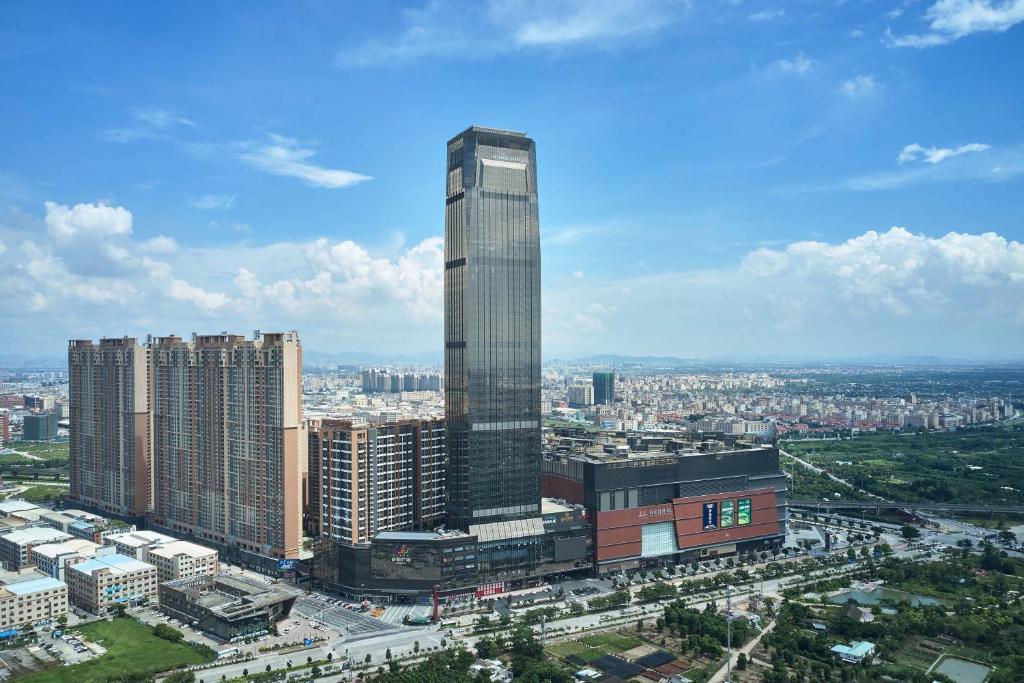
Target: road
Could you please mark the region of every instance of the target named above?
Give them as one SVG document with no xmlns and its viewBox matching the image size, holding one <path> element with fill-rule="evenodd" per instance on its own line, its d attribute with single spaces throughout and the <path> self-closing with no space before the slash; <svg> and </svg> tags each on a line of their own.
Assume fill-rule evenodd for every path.
<svg viewBox="0 0 1024 683">
<path fill-rule="evenodd" d="M 763 637 L 774 629 L 776 622 L 772 621 L 754 638 L 748 643 L 735 652 L 732 658 L 732 669 L 735 670 L 737 661 L 740 653 L 746 654 L 749 660 L 750 654 L 759 643 Z M 721 683 L 725 681 L 729 670 L 727 666 L 723 665 L 720 670 L 709 679 L 708 683 Z"/>
<path fill-rule="evenodd" d="M 864 495 L 876 500 L 885 501 L 885 499 L 861 488 L 841 478 L 822 468 L 818 467 L 803 459 L 784 451 L 780 447 L 779 451 L 780 455 L 787 457 L 806 468 L 818 474 L 823 474 L 835 482 L 853 489 Z"/>
</svg>

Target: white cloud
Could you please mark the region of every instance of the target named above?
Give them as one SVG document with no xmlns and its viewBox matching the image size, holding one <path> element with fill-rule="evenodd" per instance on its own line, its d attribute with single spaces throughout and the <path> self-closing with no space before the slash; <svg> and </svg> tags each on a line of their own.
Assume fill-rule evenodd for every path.
<svg viewBox="0 0 1024 683">
<path fill-rule="evenodd" d="M 334 189 L 349 187 L 372 178 L 368 176 L 345 170 L 328 168 L 312 163 L 311 158 L 317 153 L 313 150 L 303 147 L 294 139 L 271 133 L 266 141 L 241 143 L 237 146 L 236 157 L 245 163 L 259 170 L 276 175 L 299 178 L 312 187 L 330 188 Z"/>
<path fill-rule="evenodd" d="M 230 209 L 237 196 L 233 194 L 206 194 L 199 196 L 191 196 L 187 198 L 187 204 L 189 207 L 207 210 L 220 209 Z"/>
<path fill-rule="evenodd" d="M 990 145 L 979 143 L 970 143 L 954 148 L 924 147 L 917 143 L 913 143 L 905 146 L 897 158 L 897 162 L 901 164 L 906 162 L 919 160 L 931 164 L 937 164 L 949 158 L 973 152 L 981 152 L 990 149 Z"/>
<path fill-rule="evenodd" d="M 48 233 L 60 241 L 68 241 L 79 236 L 99 238 L 115 235 L 129 235 L 132 231 L 133 218 L 131 213 L 123 207 L 111 207 L 101 202 L 96 204 L 88 203 L 77 204 L 73 207 L 48 201 L 45 204 L 46 212 L 45 221 Z"/>
<path fill-rule="evenodd" d="M 146 253 L 153 254 L 172 254 L 176 252 L 178 248 L 177 244 L 173 238 L 163 235 L 159 235 L 140 244 L 140 250 Z"/>
<path fill-rule="evenodd" d="M 647 0 L 601 0 L 548 2 L 492 2 L 491 8 L 496 16 L 496 23 L 510 22 L 514 27 L 514 43 L 524 46 L 557 46 L 650 35 L 667 25 L 672 20 L 668 11 L 670 4 Z"/>
<path fill-rule="evenodd" d="M 700 357 L 746 354 L 834 357 L 888 353 L 969 357 L 1021 357 L 1018 341 L 1024 334 L 1024 245 L 991 232 L 982 234 L 949 233 L 935 238 L 897 227 L 882 231 L 869 231 L 842 242 L 800 241 L 778 248 L 761 248 L 748 252 L 737 265 L 711 269 L 676 271 L 598 282 L 568 281 L 565 288 L 545 291 L 544 328 L 545 356 L 590 350 Z M 685 321 L 659 318 L 659 325 L 644 325 L 654 311 L 686 311 Z M 586 333 L 590 324 L 602 326 L 602 336 L 596 344 Z"/>
<path fill-rule="evenodd" d="M 757 23 L 771 21 L 780 18 L 785 15 L 785 10 L 781 8 L 775 9 L 768 8 L 748 15 L 748 21 Z"/>
<path fill-rule="evenodd" d="M 1024 0 L 938 0 L 924 12 L 923 18 L 931 31 L 921 34 L 895 35 L 888 33 L 888 42 L 891 46 L 923 48 L 947 44 L 964 37 L 983 32 L 1004 32 L 1024 20 Z"/>
<path fill-rule="evenodd" d="M 416 9 L 403 11 L 403 30 L 396 35 L 341 49 L 336 56 L 337 65 L 345 67 L 387 66 L 399 65 L 430 57 L 478 59 L 523 49 L 563 49 L 582 46 L 601 49 L 644 40 L 670 26 L 689 8 L 690 3 L 671 0 L 489 0 L 484 3 L 455 4 L 431 1 Z"/>
<path fill-rule="evenodd" d="M 5 243 L 1 240 L 0 241 L 0 255 L 2 255 L 7 251 L 7 247 Z"/>
<path fill-rule="evenodd" d="M 771 69 L 781 73 L 802 75 L 807 73 L 813 67 L 814 61 L 801 52 L 791 59 L 781 59 L 771 64 Z"/>
<path fill-rule="evenodd" d="M 577 270 L 572 273 L 572 277 L 577 279 L 581 279 L 585 277 L 585 275 L 582 270 Z"/>
<path fill-rule="evenodd" d="M 871 75 L 860 74 L 843 81 L 840 85 L 840 92 L 848 97 L 852 99 L 859 99 L 867 96 L 874 92 L 878 86 L 876 79 Z"/>
<path fill-rule="evenodd" d="M 163 132 L 175 127 L 196 127 L 195 122 L 170 110 L 157 108 L 147 109 L 133 109 L 130 113 L 132 120 L 128 126 L 108 129 L 101 132 L 99 137 L 104 140 L 112 142 L 125 143 L 147 138 L 157 137 Z"/>
</svg>

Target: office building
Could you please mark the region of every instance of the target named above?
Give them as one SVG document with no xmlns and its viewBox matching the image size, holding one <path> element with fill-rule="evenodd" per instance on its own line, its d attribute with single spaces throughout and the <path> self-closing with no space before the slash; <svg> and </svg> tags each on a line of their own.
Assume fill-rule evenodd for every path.
<svg viewBox="0 0 1024 683">
<path fill-rule="evenodd" d="M 259 334 L 253 341 L 231 334 L 195 336 L 190 343 L 174 336 L 157 338 L 151 345 L 150 385 L 155 495 L 152 515 L 153 527 L 211 544 L 243 562 L 261 562 L 261 558 L 297 558 L 301 546 L 302 516 L 301 478 L 305 469 L 306 437 L 301 415 L 301 346 L 296 332 Z"/>
<path fill-rule="evenodd" d="M 597 405 L 609 405 L 615 403 L 615 373 L 612 371 L 595 371 L 592 376 L 594 392 L 594 403 Z"/>
<path fill-rule="evenodd" d="M 540 411 L 541 320 L 540 249 L 534 141 L 521 133 L 472 126 L 448 142 L 445 223 L 445 399 L 448 457 L 449 526 L 469 531 L 475 525 L 540 517 L 541 416 Z"/>
<path fill-rule="evenodd" d="M 69 599 L 72 604 L 92 614 L 102 615 L 114 604 L 132 605 L 137 604 L 157 595 L 157 571 L 154 566 L 133 558 L 118 554 L 97 557 L 66 567 L 65 580 L 68 586 Z"/>
<path fill-rule="evenodd" d="M 151 481 L 146 347 L 126 337 L 117 339 L 101 339 L 98 345 L 89 340 L 71 340 L 68 347 L 70 432 L 70 499 L 90 508 L 124 517 L 142 517 L 151 501 Z"/>
<path fill-rule="evenodd" d="M 235 641 L 267 633 L 278 622 L 287 619 L 296 600 L 296 594 L 236 577 L 207 575 L 164 583 L 159 586 L 159 604 L 163 613 L 187 623 L 196 623 L 195 628 L 224 641 Z"/>
<path fill-rule="evenodd" d="M 628 438 L 621 449 L 610 443 L 595 443 L 589 448 L 578 439 L 570 451 L 549 453 L 544 459 L 544 493 L 584 505 L 594 526 L 594 554 L 599 573 L 655 566 L 666 561 L 684 562 L 780 547 L 785 535 L 786 511 L 786 479 L 780 468 L 778 450 L 770 446 L 738 442 L 692 442 L 682 438 L 637 436 Z"/>
<path fill-rule="evenodd" d="M 11 571 L 17 571 L 32 564 L 30 554 L 33 547 L 46 544 L 63 542 L 72 539 L 71 535 L 53 528 L 42 526 L 33 526 L 20 528 L 0 536 L 0 560 L 5 568 Z"/>
<path fill-rule="evenodd" d="M 6 445 L 10 439 L 10 419 L 8 413 L 0 413 L 0 446 Z"/>
<path fill-rule="evenodd" d="M 0 631 L 4 631 L 44 620 L 55 620 L 68 613 L 68 586 L 63 582 L 54 578 L 46 577 L 15 581 L 0 586 Z"/>
<path fill-rule="evenodd" d="M 367 543 L 376 534 L 383 531 L 429 528 L 442 521 L 445 497 L 444 424 L 442 420 L 408 420 L 368 426 L 355 426 L 351 421 L 326 419 L 310 427 L 310 484 L 317 488 L 310 496 L 310 512 L 318 518 L 306 526 L 316 528 L 322 537 L 345 543 Z"/>
<path fill-rule="evenodd" d="M 23 417 L 22 432 L 22 440 L 38 442 L 41 441 L 52 441 L 57 438 L 58 420 L 56 413 L 50 412 L 44 412 L 36 414 L 28 414 Z"/>
</svg>

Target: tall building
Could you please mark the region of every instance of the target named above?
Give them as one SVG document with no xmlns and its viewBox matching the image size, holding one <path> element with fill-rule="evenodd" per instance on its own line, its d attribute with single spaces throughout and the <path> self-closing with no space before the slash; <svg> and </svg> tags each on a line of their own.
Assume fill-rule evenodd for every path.
<svg viewBox="0 0 1024 683">
<path fill-rule="evenodd" d="M 52 441 L 57 438 L 58 418 L 57 413 L 48 411 L 35 414 L 28 414 L 24 416 L 22 427 L 22 440 L 27 441 Z"/>
<path fill-rule="evenodd" d="M 297 558 L 301 545 L 301 477 L 306 465 L 306 436 L 301 414 L 301 347 L 297 332 L 265 333 L 252 340 L 229 334 L 195 336 L 190 343 L 174 336 L 157 338 L 151 345 L 150 383 L 154 476 L 153 522 L 157 527 L 218 545 L 221 549 L 277 558 Z"/>
<path fill-rule="evenodd" d="M 147 349 L 131 337 L 115 339 L 101 339 L 98 345 L 90 340 L 71 340 L 68 351 L 70 416 L 70 499 L 97 510 L 118 515 L 136 517 L 144 515 L 152 499 L 147 366 Z"/>
<path fill-rule="evenodd" d="M 540 400 L 541 330 L 540 245 L 534 141 L 521 133 L 472 126 L 448 142 L 445 224 L 445 396 L 449 466 L 449 524 L 455 528 L 540 516 L 541 404 Z"/>
<path fill-rule="evenodd" d="M 445 496 L 444 423 L 440 420 L 408 420 L 370 426 L 354 426 L 350 421 L 325 419 L 310 429 L 310 482 L 316 484 L 316 491 L 310 494 L 310 513 L 317 517 L 306 524 L 321 536 L 339 542 L 355 544 L 367 543 L 379 532 L 399 530 L 430 529 L 443 521 Z"/>
<path fill-rule="evenodd" d="M 576 382 L 569 387 L 567 391 L 567 402 L 570 407 L 581 408 L 593 406 L 595 402 L 595 396 L 594 385 L 588 382 Z"/>
<path fill-rule="evenodd" d="M 594 402 L 598 405 L 609 405 L 614 403 L 615 399 L 615 373 L 612 371 L 597 371 L 593 373 Z"/>
</svg>

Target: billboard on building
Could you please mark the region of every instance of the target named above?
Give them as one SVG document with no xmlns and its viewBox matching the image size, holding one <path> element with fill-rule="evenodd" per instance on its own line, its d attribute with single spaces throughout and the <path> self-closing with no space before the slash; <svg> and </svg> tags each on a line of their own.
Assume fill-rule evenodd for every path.
<svg viewBox="0 0 1024 683">
<path fill-rule="evenodd" d="M 743 498 L 738 500 L 737 511 L 737 525 L 749 525 L 751 522 L 751 498 Z"/>
<path fill-rule="evenodd" d="M 732 500 L 725 500 L 721 502 L 720 526 L 723 528 L 732 527 L 735 523 L 735 502 Z"/>
<path fill-rule="evenodd" d="M 718 528 L 718 504 L 715 502 L 709 502 L 703 504 L 703 528 L 706 530 Z"/>
</svg>

